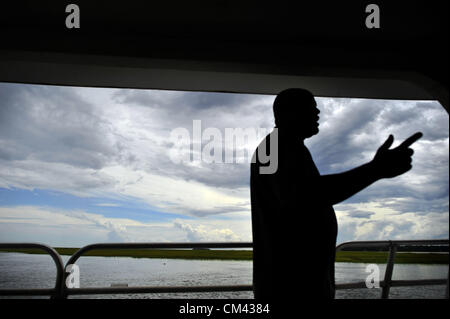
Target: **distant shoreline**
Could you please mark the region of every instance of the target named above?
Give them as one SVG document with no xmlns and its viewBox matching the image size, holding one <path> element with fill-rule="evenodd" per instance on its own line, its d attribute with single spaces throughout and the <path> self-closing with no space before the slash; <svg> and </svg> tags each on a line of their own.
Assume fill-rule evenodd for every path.
<svg viewBox="0 0 450 319">
<path fill-rule="evenodd" d="M 150 249 L 128 250 L 112 249 L 110 250 L 94 250 L 87 252 L 84 256 L 109 257 L 155 258 L 170 259 L 212 260 L 223 260 L 252 261 L 252 250 L 197 250 L 161 249 Z M 404 252 L 398 252 L 395 259 L 395 263 L 402 264 L 449 264 L 449 255 L 440 253 L 426 253 Z M 374 263 L 381 264 L 386 263 L 388 252 L 372 252 L 364 251 L 360 252 L 346 251 L 341 251 L 336 253 L 336 262 L 363 263 Z M 0 252 L 10 252 L 32 254 L 45 254 L 44 251 L 37 249 L 0 249 Z M 55 250 L 61 255 L 72 255 L 80 248 L 70 248 L 56 247 Z M 306 257 L 300 254 L 297 258 L 302 259 Z"/>
</svg>

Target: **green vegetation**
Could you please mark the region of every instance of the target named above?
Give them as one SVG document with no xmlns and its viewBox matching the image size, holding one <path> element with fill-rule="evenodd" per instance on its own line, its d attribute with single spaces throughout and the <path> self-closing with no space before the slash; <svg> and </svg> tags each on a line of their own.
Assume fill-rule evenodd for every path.
<svg viewBox="0 0 450 319">
<path fill-rule="evenodd" d="M 117 249 L 109 250 L 94 250 L 87 253 L 83 256 L 120 257 L 149 258 L 194 259 L 217 260 L 252 260 L 252 251 L 248 250 L 206 250 L 154 249 L 137 249 L 133 250 Z M 438 253 L 420 253 L 398 252 L 395 259 L 395 263 L 406 264 L 449 264 L 449 255 Z M 359 252 L 347 251 L 341 251 L 337 253 L 336 262 L 373 263 L 386 263 L 388 253 L 376 251 L 363 251 Z M 43 254 L 43 251 L 36 249 L 0 249 L 0 251 L 7 252 L 18 252 L 32 254 Z M 58 247 L 54 249 L 61 255 L 73 255 L 79 248 L 62 248 Z M 299 255 L 300 261 L 307 256 Z"/>
<path fill-rule="evenodd" d="M 115 257 L 151 258 L 183 259 L 230 260 L 252 260 L 252 251 L 246 250 L 214 250 L 192 249 L 194 250 L 186 249 L 111 249 L 109 250 L 92 250 L 83 255 L 84 256 Z M 31 254 L 41 254 L 46 253 L 38 249 L 0 249 L 0 251 L 9 252 L 19 252 Z M 56 247 L 55 250 L 61 255 L 73 255 L 79 248 L 64 248 Z"/>
<path fill-rule="evenodd" d="M 395 263 L 402 264 L 449 264 L 449 255 L 440 253 L 425 253 L 397 252 L 395 256 Z M 336 256 L 336 262 L 372 263 L 386 263 L 388 256 L 388 252 L 378 251 L 339 251 Z"/>
</svg>

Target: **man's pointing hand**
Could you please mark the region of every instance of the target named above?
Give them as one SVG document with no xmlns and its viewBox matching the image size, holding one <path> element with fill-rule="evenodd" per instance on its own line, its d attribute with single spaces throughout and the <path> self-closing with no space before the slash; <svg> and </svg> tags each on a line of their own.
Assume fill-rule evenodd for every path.
<svg viewBox="0 0 450 319">
<path fill-rule="evenodd" d="M 411 136 L 394 149 L 389 149 L 394 141 L 394 137 L 390 135 L 383 145 L 378 149 L 376 154 L 371 163 L 377 175 L 381 178 L 391 178 L 402 174 L 408 171 L 412 168 L 411 162 L 412 162 L 413 149 L 409 148 L 416 141 L 424 135 L 420 131 Z"/>
</svg>

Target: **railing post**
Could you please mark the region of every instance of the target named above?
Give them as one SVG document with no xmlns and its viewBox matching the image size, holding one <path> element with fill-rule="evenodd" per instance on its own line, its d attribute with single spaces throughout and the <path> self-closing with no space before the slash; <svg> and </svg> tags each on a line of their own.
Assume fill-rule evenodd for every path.
<svg viewBox="0 0 450 319">
<path fill-rule="evenodd" d="M 450 269 L 449 267 L 447 280 L 446 287 L 446 299 L 449 299 L 449 287 L 450 273 Z"/>
<path fill-rule="evenodd" d="M 397 249 L 397 245 L 390 242 L 389 245 L 389 254 L 386 268 L 385 272 L 384 283 L 382 290 L 382 293 L 381 298 L 384 299 L 388 299 L 392 280 L 392 278 L 394 263 L 395 256 Z"/>
<path fill-rule="evenodd" d="M 59 299 L 67 299 L 68 295 L 67 293 L 67 289 L 66 282 L 68 275 L 66 271 L 66 267 L 69 266 L 66 264 L 63 269 L 62 280 L 60 288 L 60 295 Z"/>
</svg>

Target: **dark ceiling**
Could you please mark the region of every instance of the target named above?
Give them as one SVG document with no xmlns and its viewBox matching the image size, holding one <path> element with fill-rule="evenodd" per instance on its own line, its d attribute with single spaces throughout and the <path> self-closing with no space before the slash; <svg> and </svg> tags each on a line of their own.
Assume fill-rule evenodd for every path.
<svg viewBox="0 0 450 319">
<path fill-rule="evenodd" d="M 348 75 L 365 69 L 415 72 L 430 78 L 446 89 L 448 95 L 448 1 L 372 1 L 380 6 L 381 29 L 369 29 L 365 27 L 367 1 L 325 1 L 295 2 L 273 1 L 267 4 L 260 1 L 119 1 L 75 1 L 17 1 L 2 5 L 0 13 L 0 50 L 7 51 L 56 52 L 74 54 L 185 60 L 189 61 L 230 62 L 251 65 L 264 64 L 283 74 L 306 75 L 310 73 L 325 72 L 328 76 L 334 70 L 345 69 Z M 69 29 L 65 28 L 65 6 L 74 2 L 80 7 L 81 29 Z"/>
</svg>

